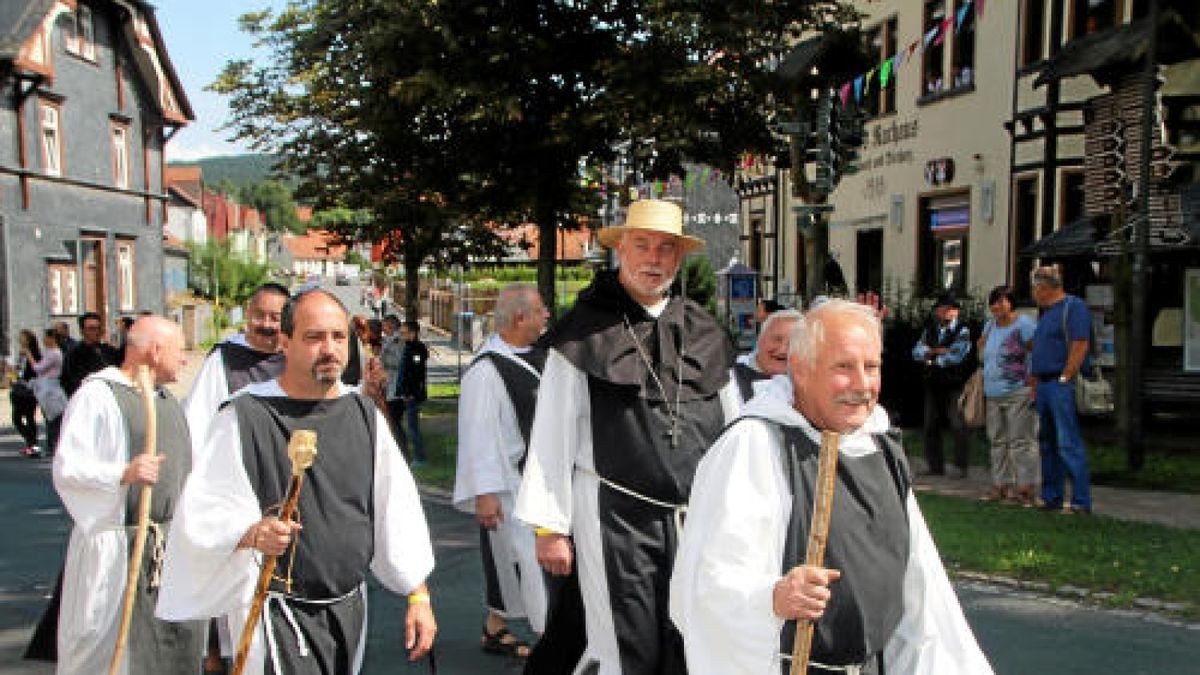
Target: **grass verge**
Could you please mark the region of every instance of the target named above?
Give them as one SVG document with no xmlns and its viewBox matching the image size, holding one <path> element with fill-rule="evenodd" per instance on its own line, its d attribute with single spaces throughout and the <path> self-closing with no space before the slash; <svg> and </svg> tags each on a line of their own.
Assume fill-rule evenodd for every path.
<svg viewBox="0 0 1200 675">
<path fill-rule="evenodd" d="M 1053 513 L 990 504 L 923 492 L 917 497 L 944 561 L 950 567 L 1049 584 L 1053 589 L 1068 585 L 1113 595 L 1105 601 L 1114 606 L 1129 606 L 1141 596 L 1185 605 L 1180 613 L 1191 618 L 1200 617 L 1200 532 L 1093 516 L 1068 517 Z"/>
</svg>

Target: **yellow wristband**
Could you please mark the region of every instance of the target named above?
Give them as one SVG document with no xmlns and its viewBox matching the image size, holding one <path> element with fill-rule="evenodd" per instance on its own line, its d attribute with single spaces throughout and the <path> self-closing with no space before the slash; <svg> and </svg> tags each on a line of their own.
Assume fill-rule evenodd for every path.
<svg viewBox="0 0 1200 675">
<path fill-rule="evenodd" d="M 427 604 L 431 602 L 430 594 L 423 592 L 415 592 L 408 595 L 408 601 L 410 605 L 412 604 L 425 603 Z"/>
<path fill-rule="evenodd" d="M 536 536 L 545 536 L 559 534 L 553 530 L 543 527 L 535 527 L 534 530 Z"/>
</svg>

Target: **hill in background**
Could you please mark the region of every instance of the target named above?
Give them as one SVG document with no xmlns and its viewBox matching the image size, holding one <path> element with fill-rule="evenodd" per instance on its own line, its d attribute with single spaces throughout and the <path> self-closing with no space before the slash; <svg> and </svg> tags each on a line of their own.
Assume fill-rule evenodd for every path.
<svg viewBox="0 0 1200 675">
<path fill-rule="evenodd" d="M 227 179 L 239 188 L 253 185 L 272 178 L 272 168 L 277 160 L 275 156 L 263 154 L 246 154 L 210 157 L 193 161 L 171 162 L 171 166 L 198 166 L 202 168 L 204 182 L 209 185 L 218 185 L 223 179 Z M 290 181 L 284 181 L 286 186 Z"/>
</svg>

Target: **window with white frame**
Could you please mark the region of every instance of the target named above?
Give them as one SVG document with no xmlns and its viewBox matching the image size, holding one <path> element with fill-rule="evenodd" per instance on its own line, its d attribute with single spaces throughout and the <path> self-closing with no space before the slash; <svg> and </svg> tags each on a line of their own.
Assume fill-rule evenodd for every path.
<svg viewBox="0 0 1200 675">
<path fill-rule="evenodd" d="M 129 176 L 129 161 L 128 128 L 122 124 L 114 124 L 111 129 L 112 141 L 112 161 L 114 181 L 114 185 L 119 188 L 128 188 L 130 183 Z"/>
<path fill-rule="evenodd" d="M 43 169 L 46 174 L 57 176 L 62 175 L 62 137 L 60 108 L 55 104 L 43 101 L 40 106 L 40 118 L 42 157 L 42 163 Z"/>
<path fill-rule="evenodd" d="M 127 241 L 117 242 L 117 262 L 119 303 L 121 311 L 133 311 L 135 306 L 134 281 L 134 243 Z"/>
<path fill-rule="evenodd" d="M 94 61 L 96 57 L 95 30 L 93 13 L 90 7 L 80 4 L 77 10 L 78 54 L 83 58 Z"/>
<path fill-rule="evenodd" d="M 52 263 L 47 265 L 48 275 L 49 314 L 54 315 L 73 315 L 78 314 L 78 289 L 77 278 L 78 270 L 74 264 L 58 263 Z"/>
<path fill-rule="evenodd" d="M 65 49 L 68 53 L 79 56 L 79 41 L 78 18 L 76 13 L 67 13 L 62 21 L 62 41 Z"/>
</svg>

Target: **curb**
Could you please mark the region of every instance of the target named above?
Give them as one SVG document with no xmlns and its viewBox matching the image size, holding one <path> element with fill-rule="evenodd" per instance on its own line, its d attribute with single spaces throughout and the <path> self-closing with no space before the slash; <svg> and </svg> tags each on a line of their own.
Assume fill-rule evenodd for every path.
<svg viewBox="0 0 1200 675">
<path fill-rule="evenodd" d="M 1200 631 L 1200 621 L 1181 619 L 1178 615 L 1189 608 L 1189 604 L 1171 602 L 1145 597 L 1134 598 L 1133 607 L 1109 607 L 1104 604 L 1113 598 L 1116 594 L 1100 591 L 1094 591 L 1066 584 L 1057 587 L 1045 582 L 1035 582 L 965 570 L 946 569 L 948 573 L 957 580 L 974 589 L 986 592 L 1016 594 L 1078 605 L 1084 605 L 1121 615 L 1194 631 Z"/>
</svg>

